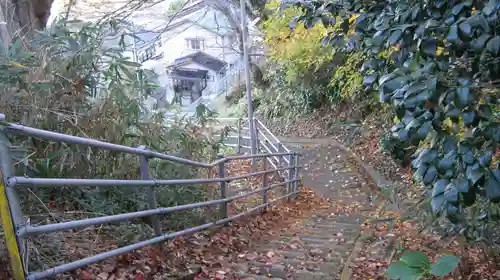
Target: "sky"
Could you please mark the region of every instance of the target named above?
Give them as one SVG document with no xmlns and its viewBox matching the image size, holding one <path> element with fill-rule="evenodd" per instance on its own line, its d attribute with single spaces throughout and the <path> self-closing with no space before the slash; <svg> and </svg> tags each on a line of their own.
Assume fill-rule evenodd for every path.
<svg viewBox="0 0 500 280">
<path fill-rule="evenodd" d="M 100 18 L 106 14 L 118 10 L 120 14 L 124 14 L 128 10 L 122 8 L 131 3 L 132 5 L 138 3 L 142 0 L 74 0 L 69 17 L 69 19 L 74 19 L 86 21 L 92 21 Z M 153 6 L 150 4 L 145 4 L 142 9 L 133 13 L 132 16 L 135 23 L 146 27 L 151 26 L 157 26 L 164 17 L 168 8 L 169 4 L 172 0 L 160 0 L 157 2 L 153 0 L 149 0 L 150 3 L 157 3 Z M 51 9 L 51 14 L 48 21 L 49 26 L 57 17 L 65 14 L 70 0 L 54 0 Z"/>
</svg>

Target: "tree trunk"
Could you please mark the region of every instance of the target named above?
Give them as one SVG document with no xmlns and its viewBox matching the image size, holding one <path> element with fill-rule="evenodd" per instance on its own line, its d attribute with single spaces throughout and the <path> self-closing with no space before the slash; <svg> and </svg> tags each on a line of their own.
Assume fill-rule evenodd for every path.
<svg viewBox="0 0 500 280">
<path fill-rule="evenodd" d="M 50 13 L 50 8 L 52 4 L 53 0 L 6 0 L 0 2 L 0 38 L 5 46 L 8 46 L 15 37 L 24 36 L 32 36 L 35 30 L 43 29 L 45 26 Z"/>
</svg>

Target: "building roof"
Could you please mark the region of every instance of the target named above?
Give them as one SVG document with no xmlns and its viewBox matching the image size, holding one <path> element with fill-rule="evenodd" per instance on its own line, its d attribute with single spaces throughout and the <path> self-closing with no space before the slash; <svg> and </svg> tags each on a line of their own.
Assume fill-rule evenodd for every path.
<svg viewBox="0 0 500 280">
<path fill-rule="evenodd" d="M 156 40 L 160 40 L 159 36 L 160 37 L 161 33 L 159 32 L 144 29 L 140 29 L 135 31 L 134 35 L 135 35 L 134 39 L 136 42 L 136 48 L 140 50 L 149 46 L 155 42 Z"/>
<path fill-rule="evenodd" d="M 207 10 L 200 10 L 193 13 L 188 18 L 189 21 L 195 23 L 203 28 L 222 35 L 227 35 L 235 32 L 235 30 L 232 26 L 229 20 L 225 14 L 213 8 L 207 7 Z"/>
<path fill-rule="evenodd" d="M 54 0 L 50 12 L 49 24 L 54 23 L 57 18 L 67 16 L 69 20 L 78 20 L 84 22 L 97 22 L 105 18 L 113 18 L 117 15 L 121 20 L 125 19 L 137 25 L 145 26 L 150 29 L 158 25 L 165 26 L 165 13 L 168 9 L 169 5 L 168 1 L 149 1 L 140 5 L 133 1 L 113 0 L 108 1 L 96 0 L 80 0 L 76 1 L 68 0 Z"/>
<path fill-rule="evenodd" d="M 167 20 L 170 21 L 174 20 L 177 18 L 181 18 L 185 16 L 193 13 L 205 7 L 207 5 L 202 1 L 194 1 L 194 2 L 187 5 L 181 10 L 167 14 Z"/>
<path fill-rule="evenodd" d="M 178 58 L 172 63 L 171 67 L 175 67 L 191 63 L 195 63 L 211 70 L 218 72 L 224 68 L 227 64 L 226 62 L 200 51 Z"/>
<path fill-rule="evenodd" d="M 208 71 L 207 70 L 193 69 L 175 68 L 169 75 L 173 78 L 201 79 L 207 76 Z"/>
<path fill-rule="evenodd" d="M 235 31 L 225 13 L 223 13 L 206 1 L 196 1 L 182 10 L 167 16 L 168 26 L 163 30 L 166 31 L 174 30 L 180 26 L 187 25 L 191 26 L 195 25 L 211 32 L 225 36 L 234 33 Z"/>
</svg>

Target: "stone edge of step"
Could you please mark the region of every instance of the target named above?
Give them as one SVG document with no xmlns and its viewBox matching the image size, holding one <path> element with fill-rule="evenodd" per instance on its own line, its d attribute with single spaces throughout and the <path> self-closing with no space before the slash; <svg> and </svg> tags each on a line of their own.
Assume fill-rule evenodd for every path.
<svg viewBox="0 0 500 280">
<path fill-rule="evenodd" d="M 366 164 L 349 148 L 339 143 L 339 147 L 348 153 L 353 158 L 357 165 L 363 169 L 363 172 L 376 185 L 377 189 L 373 189 L 373 187 L 369 187 L 373 191 L 379 191 L 381 187 L 381 183 L 391 183 L 390 181 L 386 180 L 384 176 L 377 171 L 372 165 Z M 367 233 L 361 230 L 355 242 L 354 247 L 345 262 L 341 273 L 340 280 L 349 280 L 351 277 L 351 269 L 352 261 L 354 260 L 361 250 L 364 242 L 360 237 Z M 383 202 L 384 201 L 379 201 L 377 205 L 373 205 L 375 209 L 379 209 Z"/>
</svg>

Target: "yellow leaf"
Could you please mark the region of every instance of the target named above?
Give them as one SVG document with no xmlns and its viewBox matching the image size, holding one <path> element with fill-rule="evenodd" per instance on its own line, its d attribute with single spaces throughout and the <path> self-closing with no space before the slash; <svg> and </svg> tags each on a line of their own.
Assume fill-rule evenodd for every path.
<svg viewBox="0 0 500 280">
<path fill-rule="evenodd" d="M 352 15 L 349 19 L 349 24 L 351 24 L 361 15 L 359 14 L 356 14 Z"/>
<path fill-rule="evenodd" d="M 443 52 L 444 48 L 442 47 L 437 47 L 437 51 L 436 52 L 437 56 L 440 56 Z"/>
<path fill-rule="evenodd" d="M 450 118 L 446 118 L 443 123 L 445 126 L 449 128 L 453 128 L 453 123 L 451 119 Z"/>
<path fill-rule="evenodd" d="M 9 61 L 8 64 L 9 66 L 13 66 L 21 68 L 27 69 L 29 68 L 19 63 L 11 61 Z"/>
</svg>

